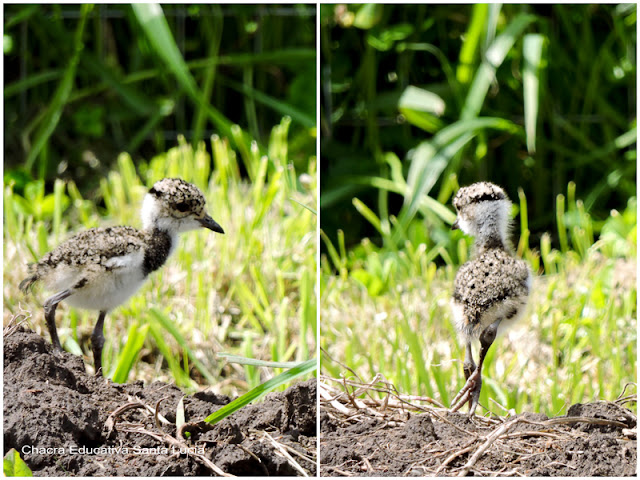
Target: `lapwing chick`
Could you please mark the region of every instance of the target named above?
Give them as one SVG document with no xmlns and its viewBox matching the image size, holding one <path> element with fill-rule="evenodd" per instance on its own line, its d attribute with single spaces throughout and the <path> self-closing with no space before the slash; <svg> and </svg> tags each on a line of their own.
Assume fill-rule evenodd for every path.
<svg viewBox="0 0 640 480">
<path fill-rule="evenodd" d="M 166 178 L 155 183 L 145 196 L 141 213 L 144 228 L 140 230 L 127 226 L 93 228 L 75 235 L 44 256 L 38 263 L 30 265 L 31 275 L 20 283 L 20 289 L 26 293 L 31 285 L 40 280 L 49 291 L 56 292 L 44 302 L 45 318 L 54 349 L 62 350 L 56 329 L 55 314 L 58 303 L 63 301 L 75 307 L 99 311 L 99 316 L 91 337 L 96 375 L 100 374 L 102 368 L 103 328 L 106 314 L 129 299 L 142 285 L 150 274 L 161 267 L 175 248 L 178 233 L 204 228 L 223 234 L 223 228 L 206 213 L 204 195 L 197 187 L 180 179 Z"/>
<path fill-rule="evenodd" d="M 503 188 L 491 183 L 479 182 L 460 189 L 452 201 L 458 216 L 451 229 L 459 229 L 475 238 L 474 257 L 460 268 L 455 278 L 452 305 L 455 325 L 466 347 L 465 360 L 463 366 L 466 383 L 453 401 L 451 411 L 456 411 L 468 402 L 470 407 L 469 416 L 473 416 L 478 405 L 482 382 L 482 366 L 487 352 L 496 338 L 498 330 L 502 331 L 515 322 L 525 309 L 532 283 L 531 271 L 525 262 L 516 258 L 512 254 L 508 238 L 510 224 L 509 215 L 511 203 Z M 480 340 L 479 361 L 475 364 L 472 352 L 472 340 Z"/>
</svg>

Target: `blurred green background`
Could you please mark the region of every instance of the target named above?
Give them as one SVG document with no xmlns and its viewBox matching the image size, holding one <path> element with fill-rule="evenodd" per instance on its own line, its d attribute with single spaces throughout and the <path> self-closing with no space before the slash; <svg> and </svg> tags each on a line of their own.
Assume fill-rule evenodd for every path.
<svg viewBox="0 0 640 480">
<path fill-rule="evenodd" d="M 98 174 L 108 171 L 121 151 L 126 151 L 135 159 L 149 158 L 176 145 L 178 134 L 194 145 L 214 133 L 229 140 L 247 162 L 252 140 L 265 153 L 271 130 L 285 114 L 291 118 L 289 154 L 296 166 L 302 168 L 315 152 L 315 6 L 309 5 L 94 5 L 13 5 L 4 9 L 5 113 L 5 174 L 16 181 L 18 191 L 29 178 L 86 178 L 81 187 L 96 187 Z"/>
<path fill-rule="evenodd" d="M 346 246 L 354 246 L 365 236 L 381 246 L 387 239 L 358 210 L 354 196 L 381 217 L 383 232 L 390 232 L 389 216 L 399 217 L 399 228 L 410 236 L 413 228 L 430 230 L 424 239 L 429 246 L 434 238 L 443 239 L 448 225 L 430 199 L 417 201 L 424 195 L 446 204 L 458 186 L 485 179 L 504 186 L 513 200 L 519 186 L 527 193 L 532 244 L 538 245 L 543 232 L 552 232 L 553 245 L 558 245 L 555 222 L 555 199 L 573 181 L 587 211 L 598 221 L 605 219 L 612 208 L 623 208 L 636 189 L 636 4 L 606 5 L 378 5 L 321 5 L 321 221 L 324 232 L 336 243 L 338 228 L 344 232 Z M 412 221 L 419 205 L 422 213 L 416 228 Z M 392 236 L 397 246 L 401 236 Z"/>
<path fill-rule="evenodd" d="M 460 186 L 487 179 L 504 187 L 512 201 L 514 253 L 528 263 L 535 275 L 528 311 L 520 323 L 493 344 L 484 366 L 480 405 L 502 416 L 507 408 L 561 415 L 572 403 L 614 399 L 625 390 L 630 408 L 635 408 L 634 397 L 637 355 L 636 263 L 637 235 L 636 168 L 636 5 L 441 5 L 323 4 L 320 10 L 321 271 L 320 284 L 322 379 L 342 384 L 345 377 L 360 384 L 391 382 L 401 394 L 418 395 L 427 403 L 447 406 L 464 383 L 461 363 L 464 355 L 451 318 L 450 300 L 456 271 L 472 254 L 472 238 L 449 228 L 456 217 L 450 200 Z"/>
</svg>

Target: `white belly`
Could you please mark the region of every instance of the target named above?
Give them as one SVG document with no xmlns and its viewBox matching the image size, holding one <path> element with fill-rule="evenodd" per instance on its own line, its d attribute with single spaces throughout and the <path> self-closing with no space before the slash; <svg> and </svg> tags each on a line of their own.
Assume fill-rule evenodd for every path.
<svg viewBox="0 0 640 480">
<path fill-rule="evenodd" d="M 117 307 L 126 301 L 139 290 L 145 279 L 141 273 L 132 273 L 128 275 L 115 274 L 102 278 L 91 285 L 87 285 L 63 301 L 70 305 L 76 307 L 93 310 L 107 311 Z"/>
<path fill-rule="evenodd" d="M 71 289 L 80 282 L 85 284 L 63 301 L 72 306 L 92 310 L 110 310 L 122 304 L 135 294 L 145 281 L 142 268 L 143 254 L 141 251 L 129 255 L 111 258 L 105 266 L 85 264 L 81 267 L 64 265 L 59 265 L 48 276 L 45 281 L 49 289 L 55 293 Z"/>
</svg>

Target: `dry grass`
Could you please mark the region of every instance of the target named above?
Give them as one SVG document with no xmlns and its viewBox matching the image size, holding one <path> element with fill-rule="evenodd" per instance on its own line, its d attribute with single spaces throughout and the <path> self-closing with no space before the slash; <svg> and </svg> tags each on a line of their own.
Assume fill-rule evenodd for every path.
<svg viewBox="0 0 640 480">
<path fill-rule="evenodd" d="M 527 476 L 531 468 L 529 461 L 554 451 L 568 451 L 590 437 L 596 439 L 599 431 L 611 432 L 619 443 L 635 449 L 637 416 L 621 406 L 637 402 L 637 395 L 623 393 L 613 402 L 602 402 L 593 405 L 606 411 L 609 407 L 619 414 L 615 419 L 596 416 L 550 417 L 528 414 L 514 416 L 512 411 L 505 416 L 475 417 L 472 422 L 464 414 L 450 412 L 431 398 L 400 394 L 395 386 L 379 375 L 367 382 L 351 374 L 339 379 L 321 376 L 319 385 L 321 409 L 325 423 L 321 429 L 322 458 L 337 458 L 329 452 L 334 449 L 332 432 L 338 428 L 352 447 L 341 457 L 351 459 L 339 466 L 322 461 L 322 474 L 343 476 L 392 474 L 396 475 L 465 476 L 471 474 L 485 476 Z M 410 431 L 426 422 L 407 424 L 417 417 L 427 419 L 426 424 L 439 434 L 434 436 L 425 435 L 419 446 L 413 446 Z M 561 464 L 569 470 L 583 467 L 567 464 Z M 394 469 L 401 465 L 407 470 L 400 472 Z M 372 450 L 369 444 L 373 444 L 377 447 Z"/>
</svg>

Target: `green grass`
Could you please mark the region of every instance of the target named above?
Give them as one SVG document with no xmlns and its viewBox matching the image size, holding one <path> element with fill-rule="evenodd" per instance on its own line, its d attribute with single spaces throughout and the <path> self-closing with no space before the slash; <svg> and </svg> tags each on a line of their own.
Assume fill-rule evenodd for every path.
<svg viewBox="0 0 640 480">
<path fill-rule="evenodd" d="M 75 178 L 82 176 L 87 163 L 82 153 L 89 149 L 102 162 L 111 161 L 117 152 L 127 151 L 135 158 L 166 150 L 172 145 L 172 132 L 183 132 L 193 147 L 215 131 L 228 140 L 244 161 L 250 155 L 253 139 L 261 152 L 266 152 L 271 126 L 287 114 L 292 120 L 290 150 L 291 161 L 301 170 L 315 149 L 315 137 L 308 135 L 308 130 L 315 128 L 315 95 L 308 95 L 309 86 L 315 83 L 315 6 L 305 5 L 264 7 L 259 5 L 90 5 L 17 5 L 9 7 L 4 18 L 4 54 L 12 74 L 5 78 L 5 103 L 15 115 L 6 122 L 7 153 L 4 172 L 18 177 L 25 174 L 50 180 L 57 175 L 60 162 L 65 162 L 66 172 Z"/>
<path fill-rule="evenodd" d="M 27 273 L 27 262 L 33 262 L 73 233 L 89 227 L 124 224 L 140 227 L 139 208 L 146 190 L 162 177 L 179 177 L 194 183 L 205 192 L 208 213 L 225 229 L 225 236 L 192 231 L 182 235 L 177 250 L 164 267 L 153 275 L 135 296 L 107 316 L 105 331 L 106 340 L 103 364 L 108 376 L 120 382 L 144 379 L 171 381 L 189 390 L 202 385 L 217 385 L 221 391 L 234 395 L 247 390 L 280 373 L 285 369 L 230 364 L 216 353 L 229 353 L 265 361 L 300 362 L 316 357 L 316 297 L 314 293 L 316 274 L 316 172 L 315 157 L 308 160 L 308 171 L 296 172 L 287 156 L 287 129 L 291 119 L 285 118 L 272 134 L 268 155 L 261 156 L 254 148 L 251 159 L 244 159 L 250 179 L 240 178 L 239 158 L 224 139 L 212 137 L 213 164 L 202 143 L 195 150 L 181 138 L 179 145 L 147 162 L 134 163 L 127 154 L 120 154 L 117 167 L 101 180 L 99 190 L 91 200 L 82 197 L 75 183 L 57 180 L 51 194 L 46 194 L 42 181 L 29 184 L 23 197 L 13 193 L 11 184 L 4 187 L 4 264 L 14 266 L 4 270 L 5 325 L 22 308 L 31 314 L 28 325 L 48 338 L 41 306 L 48 292 L 37 288 L 34 295 L 24 296 L 16 286 Z M 89 339 L 97 314 L 61 306 L 58 316 L 58 330 L 65 349 L 83 354 L 91 366 Z"/>
<path fill-rule="evenodd" d="M 628 382 L 635 382 L 637 353 L 636 264 L 636 201 L 633 197 L 623 212 L 612 211 L 611 216 L 603 222 L 596 222 L 586 213 L 582 201 L 576 198 L 575 185 L 570 183 L 567 194 L 557 197 L 557 219 L 561 249 L 552 248 L 549 234 L 542 235 L 540 251 L 530 249 L 526 198 L 521 191 L 519 209 L 520 239 L 516 249 L 537 274 L 527 314 L 513 329 L 497 339 L 486 358 L 480 403 L 496 413 L 504 414 L 490 399 L 517 411 L 537 411 L 552 415 L 562 414 L 572 403 L 616 399 Z M 456 232 L 450 234 L 450 244 L 405 241 L 403 249 L 377 248 L 367 239 L 348 252 L 341 242 L 337 247 L 329 242 L 321 264 L 321 347 L 329 354 L 321 358 L 321 373 L 337 378 L 349 374 L 342 365 L 350 367 L 366 382 L 380 373 L 404 394 L 426 395 L 448 405 L 464 383 L 462 368 L 464 349 L 454 329 L 449 303 L 456 270 L 471 254 L 469 239 Z M 599 239 L 594 242 L 594 231 L 599 232 Z M 457 261 L 450 255 L 452 244 Z"/>
<path fill-rule="evenodd" d="M 450 196 L 453 176 L 463 185 L 487 178 L 514 193 L 521 187 L 527 192 L 533 232 L 555 231 L 555 198 L 572 181 L 581 193 L 585 210 L 602 219 L 636 193 L 637 117 L 634 103 L 627 100 L 636 98 L 636 5 L 544 5 L 495 3 L 470 5 L 398 4 L 324 4 L 320 6 L 321 120 L 322 143 L 321 224 L 333 244 L 338 244 L 337 231 L 342 229 L 346 246 L 358 245 L 364 236 L 391 249 L 404 247 L 413 217 L 420 211 L 429 231 L 440 228 L 442 200 Z M 361 214 L 364 206 L 377 213 L 381 221 L 374 225 L 366 216 L 357 214 L 354 205 Z"/>
</svg>

